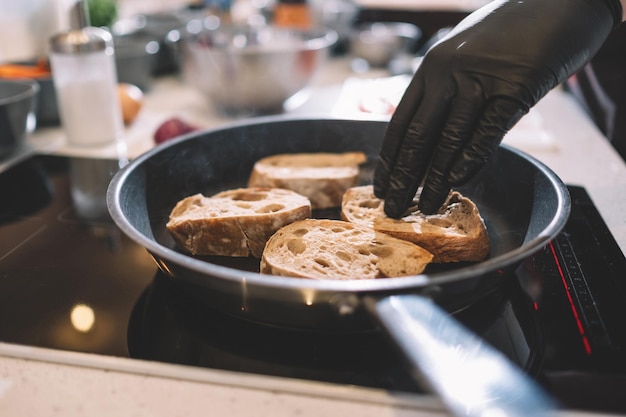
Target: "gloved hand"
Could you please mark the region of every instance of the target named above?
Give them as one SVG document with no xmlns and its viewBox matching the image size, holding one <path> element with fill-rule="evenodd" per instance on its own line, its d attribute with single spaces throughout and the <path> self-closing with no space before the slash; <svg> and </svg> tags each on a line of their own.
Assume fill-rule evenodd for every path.
<svg viewBox="0 0 626 417">
<path fill-rule="evenodd" d="M 424 183 L 418 207 L 428 215 L 440 209 L 452 186 L 462 185 L 480 170 L 500 143 L 505 133 L 548 92 L 582 67 L 600 47 L 614 26 L 621 21 L 622 9 L 618 0 L 499 0 L 491 3 L 468 16 L 443 39 L 428 51 L 390 121 L 379 156 L 379 162 L 374 175 L 374 190 L 377 197 L 385 199 L 385 211 L 388 216 L 399 218 L 408 207 L 419 186 Z"/>
</svg>

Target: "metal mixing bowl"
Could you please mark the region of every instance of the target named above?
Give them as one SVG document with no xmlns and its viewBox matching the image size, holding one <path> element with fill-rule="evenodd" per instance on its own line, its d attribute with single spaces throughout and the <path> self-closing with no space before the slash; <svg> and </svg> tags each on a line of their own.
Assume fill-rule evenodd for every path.
<svg viewBox="0 0 626 417">
<path fill-rule="evenodd" d="M 36 98 L 39 91 L 39 85 L 35 80 L 23 79 L 0 79 L 0 159 L 7 157 L 22 144 L 29 130 L 35 128 L 35 110 Z"/>
<path fill-rule="evenodd" d="M 349 39 L 351 31 L 361 8 L 355 0 L 307 0 L 310 6 L 312 18 L 314 25 L 329 28 L 337 32 L 338 36 L 338 42 L 335 48 L 337 53 L 345 52 L 349 45 Z"/>
<path fill-rule="evenodd" d="M 320 28 L 308 30 L 289 29 L 270 26 L 255 27 L 223 26 L 212 28 L 202 25 L 200 29 L 194 32 L 188 30 L 177 43 L 181 61 L 184 80 L 207 95 L 217 109 L 229 115 L 269 114 L 283 111 L 285 103 L 288 99 L 308 86 L 327 58 L 329 50 L 337 40 L 337 34 L 334 30 Z M 188 29 L 194 26 L 187 24 Z"/>
<path fill-rule="evenodd" d="M 192 17 L 187 18 L 186 14 L 172 11 L 159 12 L 146 14 L 137 14 L 126 18 L 120 19 L 113 25 L 112 30 L 114 37 L 120 37 L 130 39 L 137 42 L 142 41 L 148 44 L 151 42 L 156 42 L 157 49 L 152 45 L 149 46 L 151 55 L 151 72 L 153 76 L 159 76 L 175 74 L 179 72 L 179 64 L 171 45 L 167 38 L 168 34 L 172 31 L 184 26 L 188 20 L 192 20 Z M 152 52 L 156 49 L 155 53 Z"/>
<path fill-rule="evenodd" d="M 132 35 L 114 36 L 116 69 L 117 73 L 118 82 L 123 83 L 127 83 L 135 85 L 145 92 L 151 89 L 153 81 L 153 69 L 155 64 L 156 56 L 159 50 L 159 43 L 155 40 L 150 40 L 145 37 Z"/>
<path fill-rule="evenodd" d="M 421 36 L 421 30 L 413 24 L 401 22 L 375 22 L 371 23 L 363 23 L 357 26 L 353 31 L 350 37 L 350 50 L 353 56 L 366 60 L 371 66 L 378 67 L 383 67 L 389 64 L 391 60 L 400 54 L 405 53 L 409 53 Z"/>
<path fill-rule="evenodd" d="M 54 85 L 52 76 L 42 78 L 37 78 L 36 80 L 39 85 L 39 92 L 37 96 L 35 109 L 37 128 L 43 127 L 56 126 L 60 126 L 60 119 L 56 91 Z"/>
</svg>

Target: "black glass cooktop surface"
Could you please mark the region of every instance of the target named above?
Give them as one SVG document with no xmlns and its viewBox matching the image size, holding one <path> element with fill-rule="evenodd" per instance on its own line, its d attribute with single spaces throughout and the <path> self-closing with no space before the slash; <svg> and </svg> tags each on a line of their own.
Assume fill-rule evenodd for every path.
<svg viewBox="0 0 626 417">
<path fill-rule="evenodd" d="M 194 366 L 405 391 L 422 391 L 406 372 L 402 359 L 379 331 L 351 334 L 319 334 L 269 327 L 225 316 L 192 298 L 161 272 L 147 252 L 120 232 L 109 219 L 103 202 L 107 183 L 117 168 L 115 161 L 83 159 L 39 155 L 29 158 L 0 174 L 0 326 L 0 341 L 62 350 L 150 360 Z M 566 406 L 599 411 L 626 411 L 626 352 L 626 334 L 624 298 L 626 291 L 626 260 L 583 187 L 569 186 L 574 210 L 564 231 L 540 252 L 523 263 L 502 288 L 457 315 L 458 319 L 502 351 L 541 383 Z"/>
</svg>

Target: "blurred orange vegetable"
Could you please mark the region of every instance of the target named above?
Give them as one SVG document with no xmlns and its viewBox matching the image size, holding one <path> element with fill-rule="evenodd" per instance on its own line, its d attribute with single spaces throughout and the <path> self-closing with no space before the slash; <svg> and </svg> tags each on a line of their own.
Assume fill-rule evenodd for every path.
<svg viewBox="0 0 626 417">
<path fill-rule="evenodd" d="M 0 65 L 0 77 L 5 78 L 46 78 L 51 76 L 50 66 L 46 60 L 41 60 L 34 64 L 4 64 Z"/>
<path fill-rule="evenodd" d="M 118 86 L 117 91 L 120 102 L 124 124 L 128 125 L 134 121 L 143 105 L 143 92 L 135 85 L 127 83 L 120 83 Z"/>
</svg>

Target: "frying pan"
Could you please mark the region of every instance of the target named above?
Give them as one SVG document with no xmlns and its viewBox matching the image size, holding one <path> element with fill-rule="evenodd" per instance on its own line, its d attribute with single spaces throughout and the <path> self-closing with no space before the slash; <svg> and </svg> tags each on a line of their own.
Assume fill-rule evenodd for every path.
<svg viewBox="0 0 626 417">
<path fill-rule="evenodd" d="M 376 158 L 387 125 L 386 121 L 375 121 L 269 116 L 234 123 L 222 128 L 192 133 L 158 146 L 137 158 L 116 174 L 108 188 L 107 203 L 111 216 L 124 233 L 147 249 L 166 275 L 213 308 L 241 318 L 266 324 L 319 332 L 365 331 L 376 326 L 383 326 L 414 369 L 415 377 L 427 383 L 457 415 L 480 415 L 485 412 L 495 411 L 509 415 L 533 415 L 553 408 L 554 404 L 530 379 L 497 352 L 454 320 L 453 314 L 497 289 L 522 260 L 539 250 L 560 232 L 569 215 L 570 203 L 567 188 L 551 170 L 533 158 L 513 148 L 500 146 L 483 170 L 469 183 L 458 189 L 476 203 L 486 223 L 491 245 L 490 257 L 484 262 L 432 268 L 417 276 L 368 280 L 310 280 L 258 274 L 258 260 L 248 258 L 190 257 L 178 249 L 165 227 L 170 212 L 178 200 L 198 192 L 208 195 L 227 189 L 245 186 L 254 163 L 262 157 L 278 153 L 363 151 L 369 160 L 361 169 L 361 183 L 370 183 Z M 314 217 L 338 218 L 337 211 L 313 212 Z M 488 376 L 482 385 L 480 376 Z"/>
</svg>

